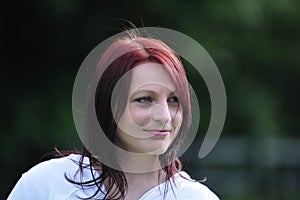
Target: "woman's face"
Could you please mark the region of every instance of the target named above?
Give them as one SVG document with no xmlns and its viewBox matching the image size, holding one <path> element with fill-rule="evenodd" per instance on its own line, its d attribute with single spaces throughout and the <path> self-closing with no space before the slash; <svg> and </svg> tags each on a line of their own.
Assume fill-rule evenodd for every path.
<svg viewBox="0 0 300 200">
<path fill-rule="evenodd" d="M 161 64 L 147 62 L 137 66 L 132 70 L 132 74 L 126 107 L 117 125 L 117 137 L 116 144 L 126 150 L 132 152 L 140 153 L 161 154 L 165 152 L 175 138 L 182 123 L 182 108 L 179 103 L 175 93 L 175 88 L 171 81 L 167 72 Z"/>
</svg>

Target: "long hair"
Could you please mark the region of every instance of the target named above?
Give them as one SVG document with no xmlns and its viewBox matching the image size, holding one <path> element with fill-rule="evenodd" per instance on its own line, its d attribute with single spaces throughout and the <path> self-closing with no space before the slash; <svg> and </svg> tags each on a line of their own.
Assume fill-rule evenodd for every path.
<svg viewBox="0 0 300 200">
<path fill-rule="evenodd" d="M 131 76 L 122 84 L 120 91 L 124 93 L 120 95 L 122 99 L 115 98 L 112 102 L 112 97 L 113 91 L 117 83 L 123 75 L 141 63 L 148 62 L 153 62 L 161 64 L 168 73 L 175 88 L 177 97 L 183 113 L 182 120 L 182 124 L 177 135 L 167 150 L 159 156 L 160 161 L 164 167 L 162 169 L 166 174 L 166 181 L 169 183 L 175 173 L 181 170 L 181 164 L 176 154 L 189 128 L 191 120 L 191 107 L 188 83 L 184 68 L 179 58 L 173 50 L 160 40 L 148 37 L 142 37 L 135 33 L 130 33 L 127 37 L 121 38 L 111 44 L 100 58 L 96 70 L 101 71 L 102 75 L 96 86 L 95 99 L 91 99 L 89 103 L 95 110 L 98 122 L 108 139 L 115 144 L 117 123 L 125 109 L 126 103 L 123 98 L 127 100 Z M 89 199 L 96 198 L 101 192 L 104 196 L 104 199 L 123 199 L 128 188 L 126 179 L 124 173 L 120 170 L 115 169 L 110 167 L 96 159 L 88 149 L 84 148 L 82 154 L 82 158 L 79 163 L 79 170 L 81 174 L 84 168 L 89 167 L 94 180 L 77 182 L 67 177 L 70 182 L 83 186 L 97 186 L 97 190 Z M 89 157 L 90 163 L 87 167 L 83 162 L 83 157 Z M 124 51 L 128 52 L 115 59 L 114 56 L 116 53 Z M 99 177 L 94 177 L 92 168 L 99 170 Z M 105 191 L 101 191 L 105 184 Z"/>
</svg>

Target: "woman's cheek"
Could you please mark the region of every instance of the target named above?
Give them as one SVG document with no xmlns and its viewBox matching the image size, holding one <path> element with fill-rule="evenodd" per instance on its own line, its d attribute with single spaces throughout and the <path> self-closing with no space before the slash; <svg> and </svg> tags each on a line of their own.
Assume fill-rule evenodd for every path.
<svg viewBox="0 0 300 200">
<path fill-rule="evenodd" d="M 145 126 L 150 123 L 149 109 L 137 107 L 138 106 L 130 106 L 129 109 L 130 116 L 133 122 L 134 123 L 139 126 L 141 127 Z"/>
<path fill-rule="evenodd" d="M 174 128 L 175 126 L 178 131 L 180 127 L 181 127 L 182 123 L 182 112 L 180 111 L 178 111 L 175 116 L 174 119 L 173 124 Z"/>
</svg>

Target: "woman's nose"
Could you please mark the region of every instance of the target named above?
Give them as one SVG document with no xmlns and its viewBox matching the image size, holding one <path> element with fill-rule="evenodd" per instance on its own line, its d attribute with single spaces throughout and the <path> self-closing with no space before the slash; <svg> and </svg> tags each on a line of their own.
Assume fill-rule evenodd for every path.
<svg viewBox="0 0 300 200">
<path fill-rule="evenodd" d="M 167 103 L 162 103 L 164 104 L 156 104 L 151 107 L 149 111 L 149 115 L 151 120 L 155 121 L 159 121 L 165 124 L 166 122 L 171 121 L 171 114 Z"/>
</svg>

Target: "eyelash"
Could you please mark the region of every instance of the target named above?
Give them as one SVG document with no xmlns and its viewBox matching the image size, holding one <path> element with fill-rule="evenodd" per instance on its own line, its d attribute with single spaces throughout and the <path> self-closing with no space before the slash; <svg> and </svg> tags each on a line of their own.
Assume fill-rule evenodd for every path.
<svg viewBox="0 0 300 200">
<path fill-rule="evenodd" d="M 140 97 L 134 100 L 137 102 L 140 103 L 152 103 L 152 98 L 148 96 L 143 96 L 145 97 Z"/>
</svg>

